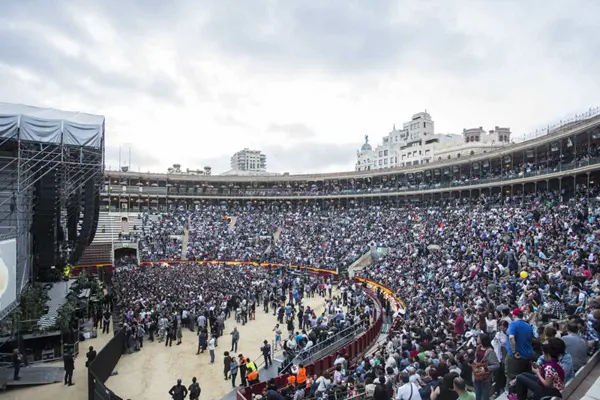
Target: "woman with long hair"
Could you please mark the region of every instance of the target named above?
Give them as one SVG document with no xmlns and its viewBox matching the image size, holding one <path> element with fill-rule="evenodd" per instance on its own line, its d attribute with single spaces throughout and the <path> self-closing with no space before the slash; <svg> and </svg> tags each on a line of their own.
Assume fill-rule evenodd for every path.
<svg viewBox="0 0 600 400">
<path fill-rule="evenodd" d="M 454 372 L 450 372 L 443 377 L 440 385 L 437 386 L 430 396 L 430 400 L 458 400 L 458 395 L 453 389 L 453 385 L 454 378 L 459 376 Z"/>
<path fill-rule="evenodd" d="M 542 346 L 544 361 L 543 366 L 536 363 L 532 366 L 533 373 L 522 373 L 517 376 L 516 381 L 516 394 L 509 395 L 509 400 L 527 400 L 528 391 L 532 391 L 535 399 L 540 399 L 544 397 L 562 397 L 560 391 L 564 390 L 565 373 L 559 361 L 561 355 L 562 347 L 556 342 L 561 340 L 555 338 Z"/>
<path fill-rule="evenodd" d="M 500 367 L 500 363 L 496 354 L 492 347 L 491 338 L 486 334 L 482 334 L 477 337 L 477 347 L 475 353 L 475 361 L 472 366 L 473 370 L 473 380 L 476 400 L 489 400 L 492 383 L 492 373 Z"/>
</svg>

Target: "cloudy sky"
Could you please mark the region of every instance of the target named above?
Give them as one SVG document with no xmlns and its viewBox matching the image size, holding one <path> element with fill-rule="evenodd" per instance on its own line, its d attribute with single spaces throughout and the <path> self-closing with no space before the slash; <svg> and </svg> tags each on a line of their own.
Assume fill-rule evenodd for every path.
<svg viewBox="0 0 600 400">
<path fill-rule="evenodd" d="M 218 173 L 227 170 L 231 153 L 248 146 L 266 152 L 270 171 L 309 172 L 353 169 L 356 153 L 367 133 L 376 143 L 396 124 L 400 125 L 415 112 L 428 109 L 436 123 L 436 131 L 456 133 L 467 127 L 510 126 L 517 136 L 600 104 L 600 23 L 600 2 L 596 0 L 486 0 L 426 0 L 404 1 L 378 0 L 174 0 L 105 0 L 101 1 L 59 0 L 3 0 L 0 15 L 0 101 L 22 103 L 106 115 L 107 166 L 117 168 L 119 146 L 132 149 L 132 169 L 158 172 L 177 162 L 194 169 L 209 165 Z"/>
</svg>

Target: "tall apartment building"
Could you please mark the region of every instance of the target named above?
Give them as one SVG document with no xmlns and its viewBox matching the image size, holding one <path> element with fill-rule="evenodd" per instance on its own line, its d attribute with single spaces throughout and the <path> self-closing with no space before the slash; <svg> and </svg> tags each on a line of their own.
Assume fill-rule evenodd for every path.
<svg viewBox="0 0 600 400">
<path fill-rule="evenodd" d="M 231 158 L 231 167 L 232 171 L 237 172 L 266 172 L 266 155 L 262 154 L 262 152 L 258 150 L 250 150 L 246 148 L 235 153 Z"/>
<path fill-rule="evenodd" d="M 434 128 L 434 122 L 428 112 L 421 112 L 413 115 L 410 121 L 404 123 L 402 129 L 396 129 L 395 125 L 390 133 L 382 138 L 382 143 L 373 149 L 368 140 L 368 136 L 365 136 L 365 142 L 357 154 L 356 170 L 361 171 L 382 169 L 424 164 L 445 159 L 458 158 L 485 152 L 497 147 L 505 146 L 510 143 L 511 129 L 496 126 L 494 130 L 487 132 L 482 128 L 464 129 L 462 134 L 436 134 Z"/>
</svg>

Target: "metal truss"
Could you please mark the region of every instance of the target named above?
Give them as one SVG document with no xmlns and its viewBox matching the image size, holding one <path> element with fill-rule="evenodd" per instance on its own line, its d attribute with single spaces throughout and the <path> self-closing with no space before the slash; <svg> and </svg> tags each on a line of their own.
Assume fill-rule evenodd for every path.
<svg viewBox="0 0 600 400">
<path fill-rule="evenodd" d="M 81 196 L 87 183 L 93 180 L 95 189 L 99 191 L 102 183 L 104 169 L 103 162 L 104 148 L 89 148 L 77 147 L 61 144 L 50 144 L 22 141 L 16 138 L 9 138 L 0 141 L 0 240 L 16 238 L 17 242 L 17 293 L 21 292 L 31 275 L 32 263 L 30 231 L 33 223 L 33 202 L 35 194 L 35 184 L 49 174 L 54 172 L 58 193 L 54 206 L 61 209 L 60 223 L 66 233 L 68 203 L 72 196 Z M 18 305 L 18 300 L 0 312 L 0 320 Z M 69 241 L 76 240 L 69 237 Z"/>
</svg>

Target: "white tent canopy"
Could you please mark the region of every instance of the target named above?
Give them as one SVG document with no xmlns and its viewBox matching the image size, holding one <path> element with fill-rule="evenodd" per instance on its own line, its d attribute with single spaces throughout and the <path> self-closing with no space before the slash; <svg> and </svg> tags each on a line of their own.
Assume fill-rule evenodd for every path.
<svg viewBox="0 0 600 400">
<path fill-rule="evenodd" d="M 105 117 L 84 113 L 63 111 L 49 108 L 42 108 L 19 104 L 13 104 L 0 102 L 0 139 L 17 139 L 28 141 L 52 144 L 62 144 L 80 147 L 102 148 Z"/>
</svg>

